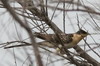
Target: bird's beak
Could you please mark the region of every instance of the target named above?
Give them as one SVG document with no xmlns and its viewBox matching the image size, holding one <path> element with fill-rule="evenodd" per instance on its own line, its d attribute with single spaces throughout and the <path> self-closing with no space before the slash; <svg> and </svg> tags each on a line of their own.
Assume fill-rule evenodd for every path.
<svg viewBox="0 0 100 66">
<path fill-rule="evenodd" d="M 85 34 L 80 34 L 84 37 L 86 37 L 88 35 L 92 35 L 89 33 Z"/>
</svg>

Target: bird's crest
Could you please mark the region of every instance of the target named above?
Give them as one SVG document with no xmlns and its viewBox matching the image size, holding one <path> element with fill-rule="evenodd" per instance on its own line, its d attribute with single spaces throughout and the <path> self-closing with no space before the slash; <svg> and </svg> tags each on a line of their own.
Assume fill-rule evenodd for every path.
<svg viewBox="0 0 100 66">
<path fill-rule="evenodd" d="M 89 33 L 81 29 L 80 30 L 75 33 L 77 34 L 89 34 Z"/>
</svg>

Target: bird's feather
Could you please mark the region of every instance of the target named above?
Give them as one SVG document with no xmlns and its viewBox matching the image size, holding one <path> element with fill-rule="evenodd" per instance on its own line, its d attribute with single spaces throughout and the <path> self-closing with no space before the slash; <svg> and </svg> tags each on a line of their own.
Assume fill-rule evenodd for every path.
<svg viewBox="0 0 100 66">
<path fill-rule="evenodd" d="M 71 42 L 72 42 L 72 40 L 73 34 L 67 34 L 61 33 L 63 34 L 57 34 L 59 35 L 57 36 L 58 35 L 52 34 L 46 34 L 35 32 L 34 35 L 38 38 L 48 41 L 56 43 L 59 43 L 57 44 L 61 43 L 62 40 L 63 43 L 67 43 L 67 44 Z M 58 39 L 58 37 L 59 36 L 60 39 Z M 61 40 L 61 41 L 60 42 L 60 40 Z"/>
</svg>

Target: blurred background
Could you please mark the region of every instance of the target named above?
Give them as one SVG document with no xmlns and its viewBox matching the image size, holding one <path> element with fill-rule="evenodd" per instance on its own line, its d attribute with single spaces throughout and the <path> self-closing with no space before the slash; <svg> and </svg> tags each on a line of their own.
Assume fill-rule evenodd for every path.
<svg viewBox="0 0 100 66">
<path fill-rule="evenodd" d="M 100 66 L 100 21 L 99 23 L 100 17 L 100 5 L 99 7 L 100 1 L 98 0 L 6 0 L 0 0 L 0 48 L 0 61 L 1 61 L 0 65 L 5 66 Z M 47 46 L 49 45 L 43 46 L 45 45 L 42 46 L 38 43 L 44 41 L 31 35 L 31 33 L 34 35 L 35 32 L 38 32 L 48 34 L 60 33 L 63 32 L 67 34 L 77 32 L 80 28 L 87 32 L 91 34 L 84 38 L 84 40 L 83 40 L 78 43 L 78 47 L 80 47 L 78 50 L 74 48 L 68 49 L 69 56 L 66 53 L 65 55 L 61 54 L 57 54 L 55 48 L 51 48 Z M 40 56 L 40 59 L 43 60 L 39 62 L 44 65 L 38 65 L 39 59 L 37 61 L 36 54 L 37 52 Z M 7 7 L 6 3 L 12 8 Z M 20 23 L 22 22 L 24 26 L 24 28 Z M 33 47 L 37 47 L 38 49 L 36 52 L 36 49 Z M 33 41 L 31 37 L 35 37 Z M 32 43 L 34 43 L 33 46 L 32 47 Z M 28 29 L 30 30 L 28 32 L 27 28 Z M 69 57 L 70 55 L 71 57 L 70 59 Z M 35 43 L 36 46 L 34 46 Z M 40 52 L 38 52 L 39 49 Z M 15 13 L 15 17 L 14 15 Z"/>
</svg>

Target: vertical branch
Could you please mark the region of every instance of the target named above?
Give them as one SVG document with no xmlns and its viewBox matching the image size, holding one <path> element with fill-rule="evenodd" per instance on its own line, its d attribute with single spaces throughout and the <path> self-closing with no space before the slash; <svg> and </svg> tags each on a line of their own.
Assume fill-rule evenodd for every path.
<svg viewBox="0 0 100 66">
<path fill-rule="evenodd" d="M 43 66 L 41 58 L 39 52 L 37 45 L 34 39 L 34 37 L 31 30 L 28 25 L 24 24 L 22 20 L 20 20 L 20 19 L 16 14 L 12 7 L 7 3 L 7 0 L 1 0 L 3 4 L 3 5 L 9 12 L 18 23 L 27 31 L 30 37 L 32 44 L 32 45 L 34 49 L 35 56 L 37 61 L 38 66 Z"/>
<path fill-rule="evenodd" d="M 63 10 L 64 8 L 63 13 L 63 28 L 65 34 L 65 10 L 64 12 L 65 8 L 65 0 L 64 0 L 63 5 Z"/>
</svg>

